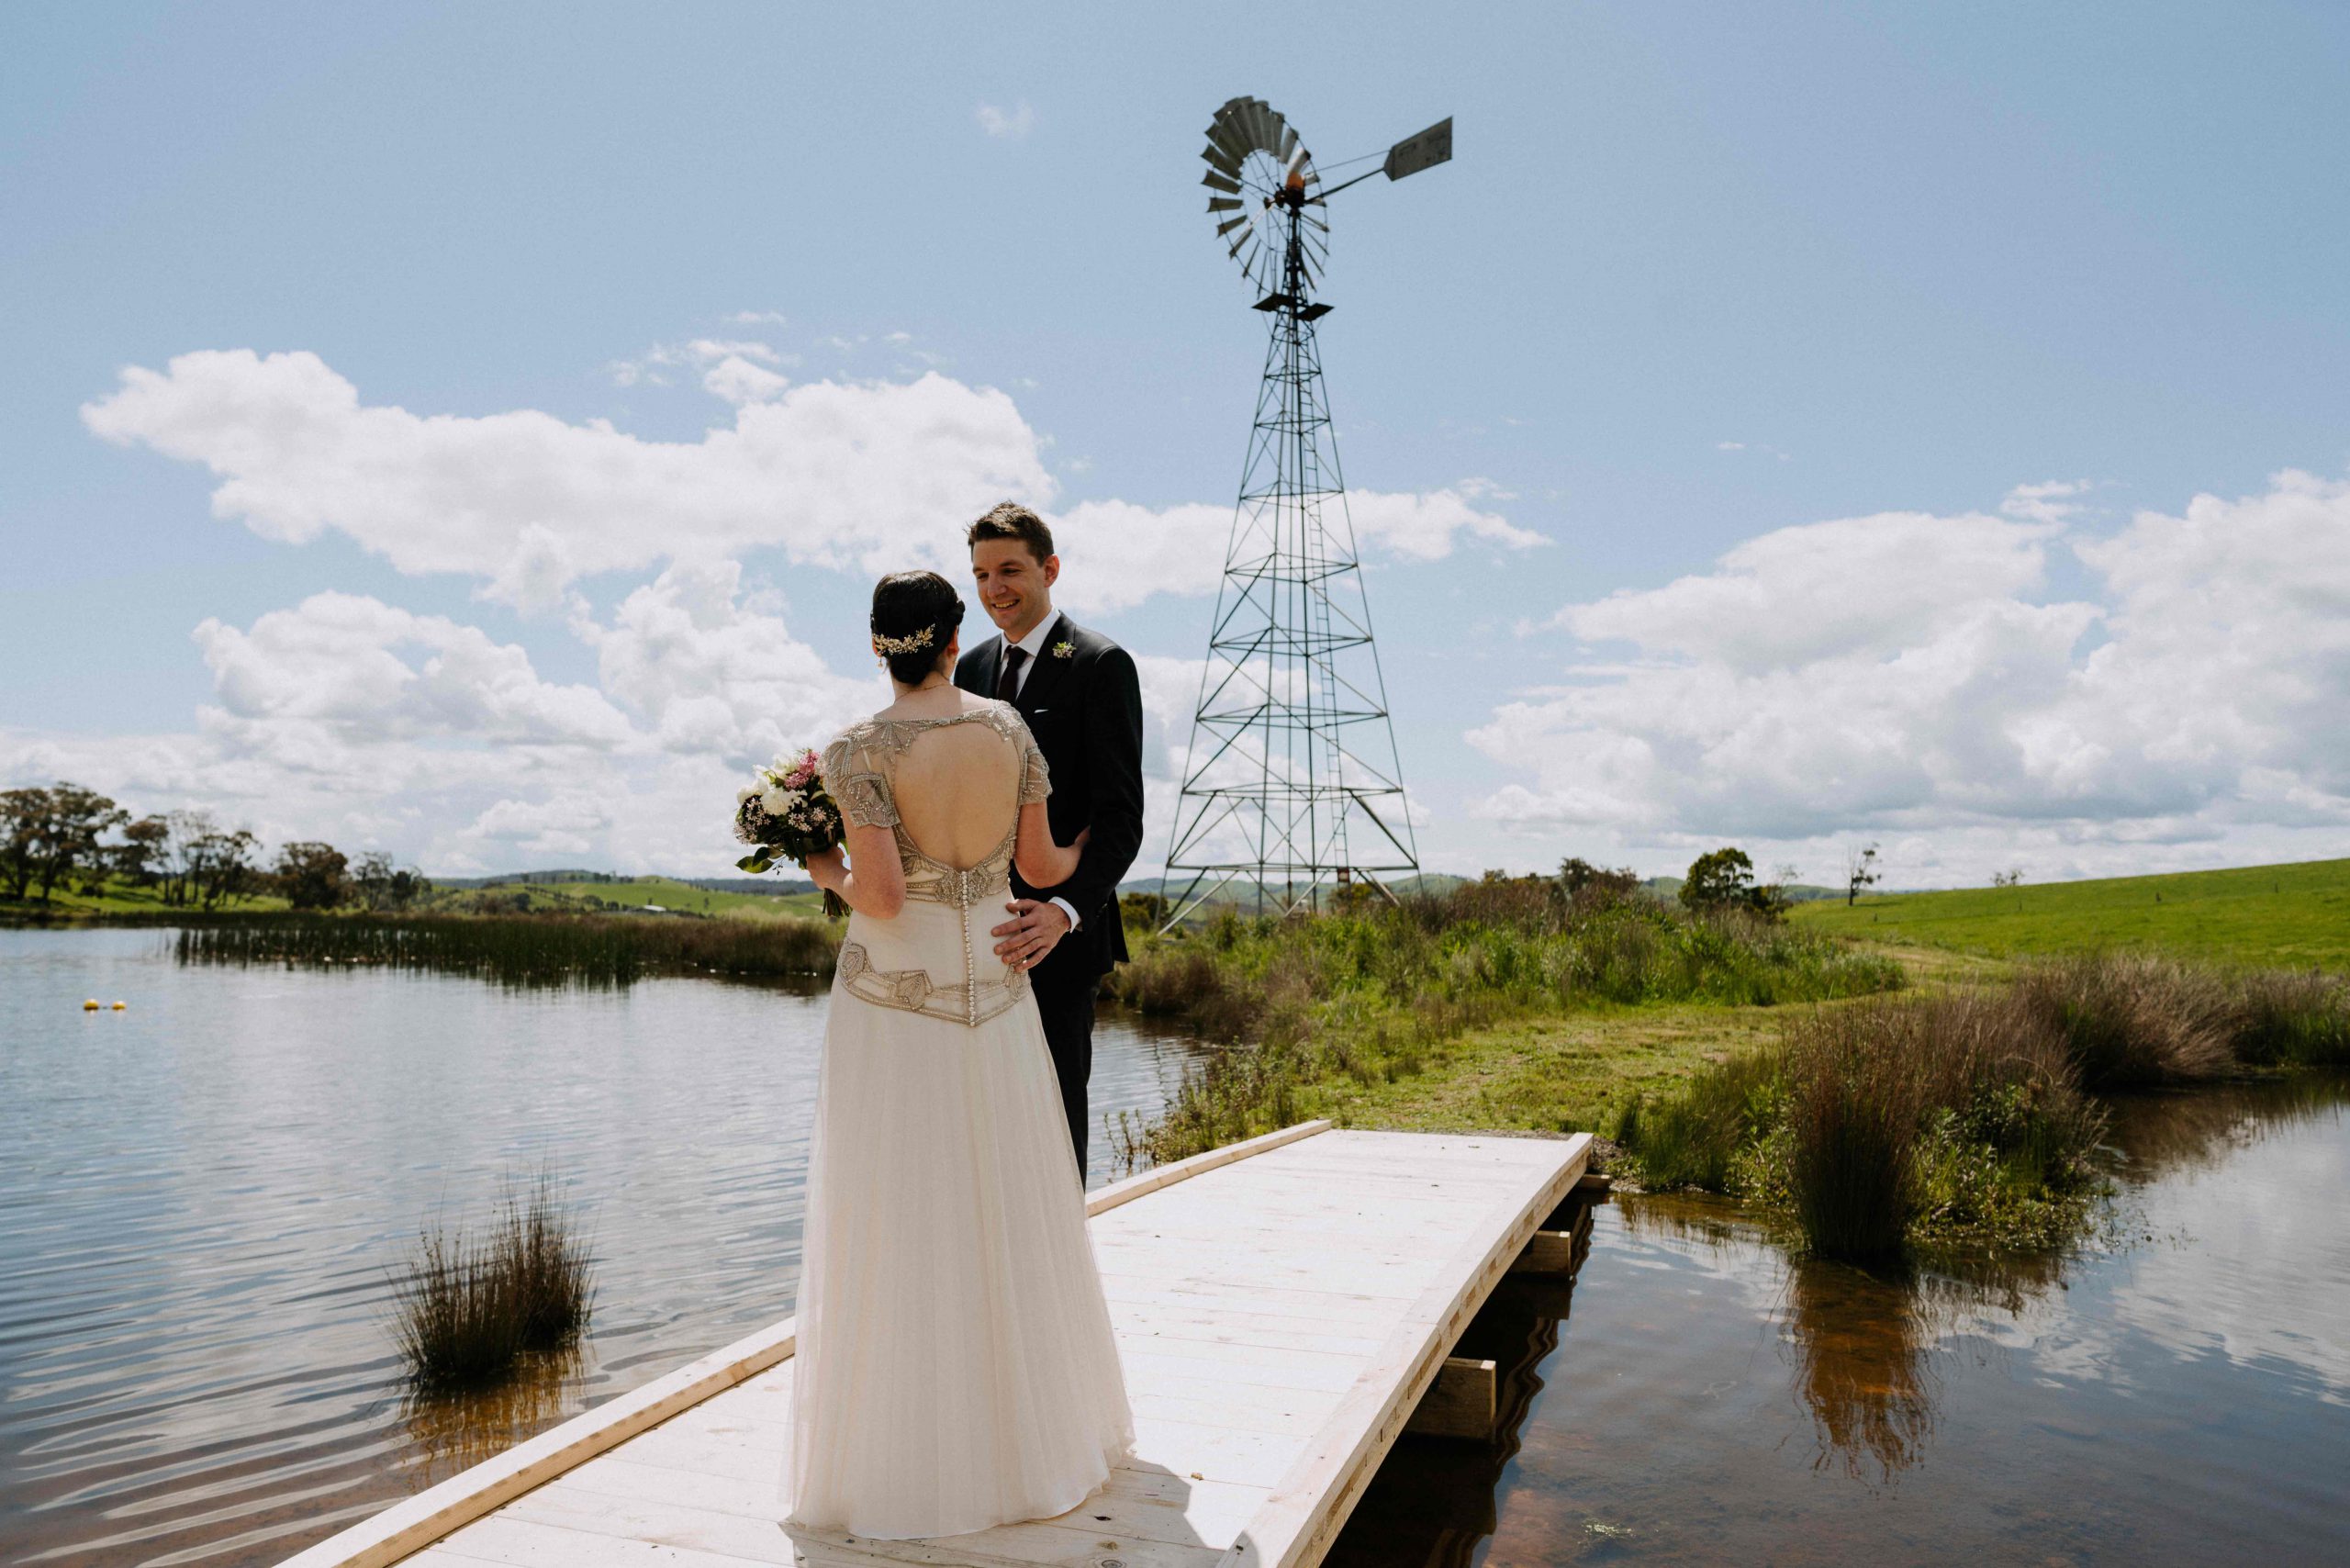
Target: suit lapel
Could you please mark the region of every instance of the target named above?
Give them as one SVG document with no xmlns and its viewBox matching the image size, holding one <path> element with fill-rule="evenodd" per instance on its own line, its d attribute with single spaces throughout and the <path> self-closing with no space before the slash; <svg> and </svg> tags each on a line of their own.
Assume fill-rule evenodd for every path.
<svg viewBox="0 0 2350 1568">
<path fill-rule="evenodd" d="M 1023 684 L 1015 705 L 1024 717 L 1032 717 L 1052 696 L 1065 677 L 1071 660 L 1056 656 L 1051 649 L 1071 639 L 1077 629 L 1064 613 L 1056 625 L 1043 653 L 1039 655 Z"/>
</svg>

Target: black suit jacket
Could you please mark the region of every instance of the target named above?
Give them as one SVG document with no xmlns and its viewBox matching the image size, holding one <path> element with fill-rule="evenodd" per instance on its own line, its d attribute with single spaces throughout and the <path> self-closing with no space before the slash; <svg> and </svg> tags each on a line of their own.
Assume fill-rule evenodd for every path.
<svg viewBox="0 0 2350 1568">
<path fill-rule="evenodd" d="M 1048 988 L 1091 983 L 1127 957 L 1116 888 L 1138 853 L 1143 834 L 1142 712 L 1136 668 L 1130 655 L 1107 638 L 1079 626 L 1063 613 L 1042 656 L 1031 667 L 1015 702 L 1045 757 L 1052 781 L 1047 813 L 1056 843 L 1066 844 L 1088 827 L 1092 831 L 1075 873 L 1054 888 L 1035 890 L 1014 872 L 1014 890 L 1022 897 L 1062 897 L 1078 912 L 1080 924 L 1031 972 L 1035 983 Z M 1000 634 L 965 653 L 957 662 L 955 683 L 965 690 L 991 698 L 996 692 L 1006 645 Z"/>
</svg>

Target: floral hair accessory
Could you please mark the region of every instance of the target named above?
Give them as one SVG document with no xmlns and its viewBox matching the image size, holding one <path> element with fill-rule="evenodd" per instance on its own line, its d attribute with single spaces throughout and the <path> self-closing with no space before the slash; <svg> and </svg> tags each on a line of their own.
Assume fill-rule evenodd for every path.
<svg viewBox="0 0 2350 1568">
<path fill-rule="evenodd" d="M 871 640 L 875 653 L 888 656 L 917 652 L 930 648 L 934 643 L 934 627 L 924 627 L 918 632 L 902 637 L 890 637 L 876 633 Z"/>
</svg>

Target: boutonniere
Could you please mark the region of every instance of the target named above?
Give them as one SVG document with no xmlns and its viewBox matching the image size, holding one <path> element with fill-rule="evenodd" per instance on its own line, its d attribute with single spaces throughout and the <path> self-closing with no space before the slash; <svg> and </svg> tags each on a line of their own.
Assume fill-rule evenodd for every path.
<svg viewBox="0 0 2350 1568">
<path fill-rule="evenodd" d="M 1065 639 L 1053 644 L 1048 651 L 1055 658 L 1067 659 L 1073 657 L 1076 651 L 1072 643 Z"/>
</svg>

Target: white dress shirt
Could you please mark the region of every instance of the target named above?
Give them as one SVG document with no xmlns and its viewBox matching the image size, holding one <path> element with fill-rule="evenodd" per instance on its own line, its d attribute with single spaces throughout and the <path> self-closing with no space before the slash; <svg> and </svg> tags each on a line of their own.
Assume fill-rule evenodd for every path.
<svg viewBox="0 0 2350 1568">
<path fill-rule="evenodd" d="M 1003 657 L 1008 658 L 1011 647 L 1022 649 L 1025 656 L 1014 677 L 1014 697 L 1023 690 L 1039 658 L 1045 656 L 1050 641 L 1062 618 L 1061 612 L 1056 608 L 1026 634 L 1016 642 L 1008 642 Z M 1077 911 L 1065 898 L 1050 897 L 1047 902 L 1061 909 L 1069 919 L 1071 931 L 1076 930 L 1081 923 Z"/>
<path fill-rule="evenodd" d="M 1024 636 L 1015 643 L 1008 643 L 1005 656 L 1009 657 L 1010 647 L 1020 647 L 1025 656 L 1014 678 L 1014 695 L 1023 690 L 1038 659 L 1045 656 L 1052 634 L 1062 619 L 1061 612 L 1055 609 Z"/>
</svg>

